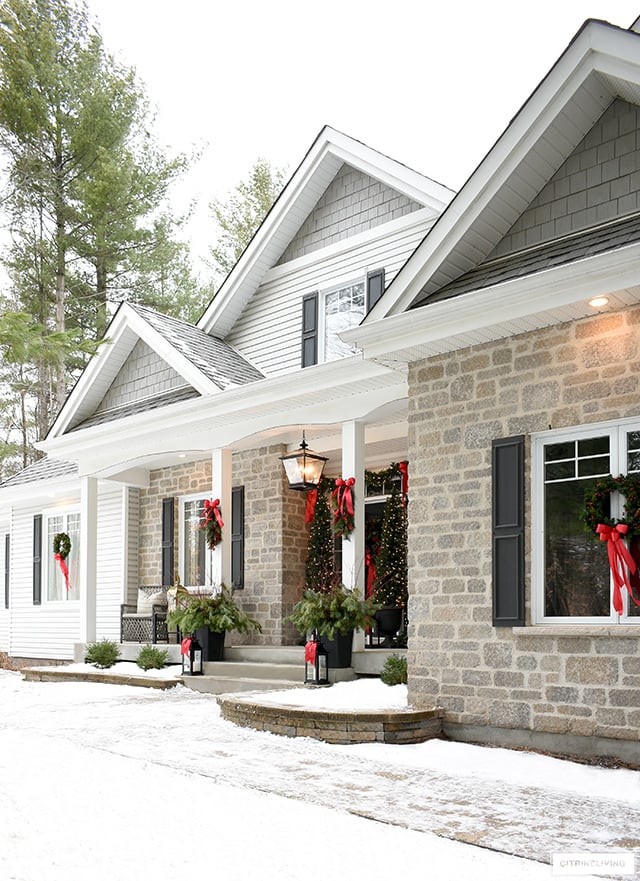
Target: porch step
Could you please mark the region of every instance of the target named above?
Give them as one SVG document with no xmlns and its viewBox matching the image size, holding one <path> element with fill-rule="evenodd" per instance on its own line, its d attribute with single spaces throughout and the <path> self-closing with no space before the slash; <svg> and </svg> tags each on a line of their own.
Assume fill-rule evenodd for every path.
<svg viewBox="0 0 640 881">
<path fill-rule="evenodd" d="M 288 664 L 304 666 L 304 646 L 225 646 L 224 653 L 225 661 L 276 664 Z"/>
<path fill-rule="evenodd" d="M 204 675 L 202 676 L 183 676 L 181 681 L 186 686 L 196 691 L 217 694 L 224 694 L 251 691 L 249 692 L 281 690 L 286 690 L 297 687 L 304 687 L 302 682 L 294 682 L 290 680 L 274 680 L 263 678 L 238 677 L 238 678 L 216 675 Z"/>
<path fill-rule="evenodd" d="M 304 679 L 304 664 L 281 664 L 262 662 L 246 662 L 227 660 L 227 653 L 225 650 L 225 660 L 220 662 L 204 662 L 205 674 L 221 678 L 234 679 L 253 679 L 258 680 L 262 679 L 297 684 L 302 683 Z"/>
</svg>

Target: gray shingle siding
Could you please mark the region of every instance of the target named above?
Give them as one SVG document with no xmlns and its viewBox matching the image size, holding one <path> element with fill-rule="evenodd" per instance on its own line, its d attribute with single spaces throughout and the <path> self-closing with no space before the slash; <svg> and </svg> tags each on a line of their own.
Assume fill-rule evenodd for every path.
<svg viewBox="0 0 640 881">
<path fill-rule="evenodd" d="M 635 212 L 640 211 L 640 145 L 637 141 L 637 133 L 640 127 L 640 107 L 616 98 L 590 131 L 544 187 L 496 247 L 488 259 L 504 255 Z"/>
<path fill-rule="evenodd" d="M 152 349 L 142 340 L 138 340 L 97 409 L 96 415 L 108 410 L 128 404 L 145 397 L 155 396 L 186 386 L 184 378 L 171 367 Z"/>
<path fill-rule="evenodd" d="M 344 163 L 287 248 L 278 262 L 284 263 L 370 229 L 380 224 L 420 209 L 421 205 L 375 179 Z"/>
</svg>

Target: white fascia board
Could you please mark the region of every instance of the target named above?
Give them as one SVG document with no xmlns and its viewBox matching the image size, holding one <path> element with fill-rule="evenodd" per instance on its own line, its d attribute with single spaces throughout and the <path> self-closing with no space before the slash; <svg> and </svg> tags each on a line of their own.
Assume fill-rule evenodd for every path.
<svg viewBox="0 0 640 881">
<path fill-rule="evenodd" d="M 401 350 L 419 347 L 470 331 L 502 324 L 511 320 L 538 314 L 640 284 L 640 243 L 635 243 L 604 254 L 589 257 L 531 275 L 421 306 L 403 313 L 343 332 L 342 337 L 345 341 L 362 349 L 366 358 L 391 357 Z"/>
<path fill-rule="evenodd" d="M 290 422 L 291 410 L 286 407 L 289 400 L 299 397 L 302 390 L 312 406 L 315 394 L 334 389 L 346 389 L 346 395 L 351 395 L 350 387 L 357 381 L 385 382 L 388 377 L 390 383 L 402 382 L 402 374 L 381 365 L 365 361 L 357 355 L 334 362 L 309 367 L 295 373 L 268 378 L 226 391 L 214 397 L 189 399 L 163 408 L 129 416 L 125 419 L 96 425 L 56 438 L 48 438 L 38 446 L 53 457 L 77 462 L 98 446 L 121 445 L 124 439 L 133 444 L 136 439 L 152 432 L 162 432 L 168 437 L 174 429 L 183 432 L 186 424 L 195 432 L 197 424 L 219 417 L 239 421 L 256 418 L 261 410 L 285 414 Z M 318 406 L 318 421 L 326 421 L 327 409 L 325 404 Z M 274 425 L 280 424 L 279 416 L 273 415 Z"/>
<path fill-rule="evenodd" d="M 133 348 L 134 343 L 126 347 L 126 353 L 118 349 L 118 344 L 127 332 L 132 332 L 146 343 L 202 395 L 216 394 L 221 390 L 195 366 L 192 362 L 179 352 L 137 312 L 124 302 L 117 312 L 108 331 L 108 341 L 98 351 L 86 367 L 53 426 L 48 437 L 53 438 L 62 436 L 81 409 L 83 404 L 87 404 L 85 416 L 91 415 L 104 396 L 105 390 L 96 384 L 98 377 L 114 359 L 119 358 L 118 369 L 122 366 Z M 100 389 L 92 395 L 96 388 Z"/>
<path fill-rule="evenodd" d="M 196 325 L 211 334 L 216 328 L 224 338 L 229 332 L 225 316 L 233 299 L 241 294 L 246 283 L 252 292 L 263 279 L 252 279 L 252 273 L 277 232 L 306 189 L 327 162 L 340 163 L 345 162 L 381 180 L 414 200 L 440 213 L 454 195 L 454 191 L 385 156 L 344 134 L 325 126 L 320 134 L 283 190 L 208 308 Z M 310 204 L 304 215 L 314 207 Z"/>
<path fill-rule="evenodd" d="M 524 105 L 437 222 L 425 240 L 404 265 L 380 300 L 364 321 L 374 323 L 386 315 L 396 315 L 409 308 L 428 280 L 532 148 L 593 71 L 601 70 L 611 76 L 618 76 L 624 68 L 625 78 L 640 82 L 639 50 L 639 36 L 592 20 L 583 28 Z"/>
</svg>

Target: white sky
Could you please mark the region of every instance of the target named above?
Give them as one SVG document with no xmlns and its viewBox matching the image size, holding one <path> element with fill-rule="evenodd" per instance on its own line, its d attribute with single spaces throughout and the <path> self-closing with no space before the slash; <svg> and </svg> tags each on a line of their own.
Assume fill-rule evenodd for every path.
<svg viewBox="0 0 640 881">
<path fill-rule="evenodd" d="M 224 199 L 259 156 L 293 171 L 323 125 L 327 123 L 454 189 L 460 187 L 587 18 L 600 18 L 627 28 L 640 12 L 640 5 L 632 0 L 539 0 L 535 3 L 410 0 L 328 0 L 321 3 L 302 3 L 298 0 L 170 0 L 88 0 L 109 51 L 137 70 L 158 110 L 157 129 L 162 141 L 178 150 L 203 149 L 202 157 L 180 194 L 199 198 L 200 206 L 193 232 L 196 250 L 204 251 L 209 236 L 207 202 L 214 196 Z"/>
</svg>

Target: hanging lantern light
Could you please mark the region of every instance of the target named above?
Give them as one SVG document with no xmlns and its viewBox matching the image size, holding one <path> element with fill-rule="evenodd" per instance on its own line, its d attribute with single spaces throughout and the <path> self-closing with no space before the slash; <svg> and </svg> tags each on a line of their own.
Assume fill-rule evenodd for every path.
<svg viewBox="0 0 640 881">
<path fill-rule="evenodd" d="M 183 639 L 181 644 L 182 670 L 182 675 L 203 675 L 204 671 L 203 666 L 203 656 L 202 647 L 193 633 L 192 636 Z"/>
<path fill-rule="evenodd" d="M 304 685 L 325 686 L 329 685 L 328 672 L 328 653 L 314 632 L 314 637 L 305 644 L 305 672 Z"/>
<path fill-rule="evenodd" d="M 289 488 L 293 490 L 306 491 L 317 489 L 319 483 L 322 476 L 323 470 L 328 458 L 320 455 L 309 449 L 303 431 L 303 438 L 299 449 L 287 455 L 280 457 L 289 483 Z"/>
</svg>

